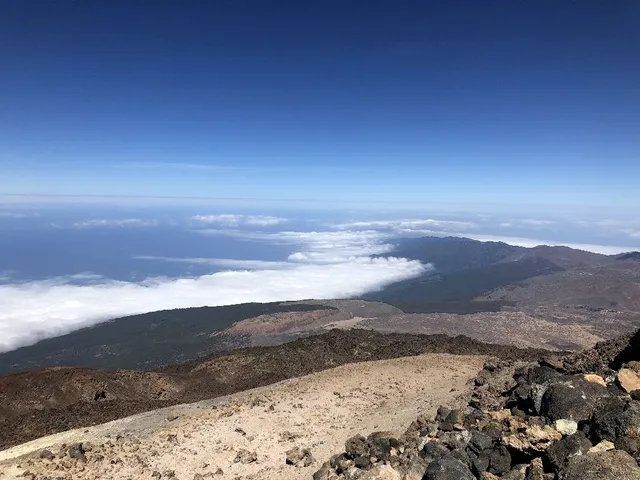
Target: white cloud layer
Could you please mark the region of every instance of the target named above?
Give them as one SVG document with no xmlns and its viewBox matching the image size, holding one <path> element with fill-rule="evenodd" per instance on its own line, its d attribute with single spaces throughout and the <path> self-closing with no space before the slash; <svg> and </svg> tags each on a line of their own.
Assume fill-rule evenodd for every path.
<svg viewBox="0 0 640 480">
<path fill-rule="evenodd" d="M 114 317 L 157 310 L 201 306 L 229 305 L 239 303 L 352 297 L 381 288 L 391 283 L 420 275 L 430 268 L 416 261 L 398 258 L 372 258 L 368 255 L 387 252 L 390 247 L 383 242 L 385 236 L 376 232 L 311 232 L 243 233 L 235 231 L 222 231 L 228 235 L 236 235 L 256 240 L 275 242 L 300 247 L 285 261 L 273 262 L 208 258 L 180 258 L 142 257 L 138 258 L 213 265 L 234 269 L 195 278 L 170 279 L 162 278 L 150 279 L 140 283 L 114 281 L 85 275 L 19 284 L 0 285 L 0 351 L 5 351 L 36 342 L 40 339 L 58 335 Z M 77 285 L 78 280 L 90 281 L 90 284 Z"/>
<path fill-rule="evenodd" d="M 336 228 L 354 230 L 364 229 L 369 230 L 391 230 L 400 233 L 405 233 L 427 231 L 433 231 L 452 232 L 476 228 L 477 224 L 473 222 L 429 219 L 400 219 L 396 220 L 381 220 L 352 222 L 336 225 Z"/>
<path fill-rule="evenodd" d="M 152 227 L 157 225 L 157 221 L 146 219 L 129 218 L 125 219 L 95 219 L 76 222 L 72 225 L 77 228 L 116 227 Z"/>
<path fill-rule="evenodd" d="M 286 218 L 272 216 L 258 215 L 228 214 L 219 214 L 215 215 L 197 215 L 190 218 L 197 223 L 203 225 L 210 225 L 215 224 L 228 227 L 238 227 L 242 226 L 257 227 L 267 227 L 280 225 L 287 222 Z"/>
<path fill-rule="evenodd" d="M 498 242 L 502 242 L 516 246 L 528 247 L 529 248 L 543 245 L 550 246 L 565 246 L 575 249 L 608 255 L 613 255 L 638 250 L 638 247 L 625 246 L 605 245 L 590 244 L 567 242 L 557 242 L 530 238 L 490 235 L 468 233 L 464 233 L 455 236 L 466 237 L 485 242 L 491 241 Z"/>
</svg>

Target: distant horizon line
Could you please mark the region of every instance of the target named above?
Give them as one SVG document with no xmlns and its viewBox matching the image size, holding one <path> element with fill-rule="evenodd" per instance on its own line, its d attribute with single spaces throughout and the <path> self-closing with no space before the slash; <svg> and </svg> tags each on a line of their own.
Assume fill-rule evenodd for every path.
<svg viewBox="0 0 640 480">
<path fill-rule="evenodd" d="M 302 198 L 292 197 L 288 198 L 268 197 L 229 197 L 182 195 L 146 195 L 124 194 L 68 194 L 46 193 L 6 193 L 0 192 L 0 204 L 4 198 L 22 199 L 27 198 L 35 199 L 39 198 L 50 199 L 118 199 L 163 200 L 230 201 L 281 202 L 301 202 L 334 204 L 339 203 L 357 204 L 361 205 L 366 204 L 422 205 L 455 206 L 494 206 L 505 207 L 505 202 L 451 202 L 408 200 L 332 199 L 312 198 Z M 632 206 L 622 206 L 611 204 L 569 204 L 563 203 L 551 204 L 518 203 L 510 201 L 509 207 L 517 206 L 522 207 L 551 208 L 565 207 L 570 208 L 585 208 L 606 209 L 613 208 L 617 209 L 636 208 Z"/>
</svg>

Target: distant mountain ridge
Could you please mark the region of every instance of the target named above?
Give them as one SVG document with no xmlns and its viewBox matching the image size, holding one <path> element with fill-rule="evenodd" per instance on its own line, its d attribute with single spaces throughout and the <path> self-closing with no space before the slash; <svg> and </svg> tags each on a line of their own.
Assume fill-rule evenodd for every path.
<svg viewBox="0 0 640 480">
<path fill-rule="evenodd" d="M 615 280 L 629 275 L 617 269 L 616 259 L 634 259 L 638 257 L 634 252 L 620 256 L 598 254 L 563 246 L 552 246 L 542 245 L 530 248 L 510 245 L 502 242 L 483 242 L 463 237 L 420 237 L 400 240 L 388 255 L 406 258 L 432 264 L 434 269 L 417 278 L 395 283 L 380 291 L 367 294 L 362 298 L 388 303 L 406 312 L 421 313 L 449 312 L 462 314 L 480 312 L 497 311 L 506 306 L 512 306 L 526 297 L 536 297 L 535 293 L 516 296 L 510 294 L 510 288 L 536 278 L 540 284 L 545 284 L 543 277 L 550 276 L 557 285 L 552 290 L 571 298 L 581 275 L 586 272 L 599 278 L 605 278 L 604 284 L 619 283 Z M 618 297 L 609 301 L 602 299 L 596 302 L 598 307 L 607 308 L 620 304 Z M 533 299 L 543 301 L 550 299 L 549 295 Z M 630 301 L 627 306 L 635 310 L 635 301 Z M 585 295 L 595 297 L 598 293 L 594 291 Z M 490 295 L 497 290 L 501 291 L 502 295 Z M 635 294 L 630 292 L 631 298 L 635 298 Z"/>
</svg>

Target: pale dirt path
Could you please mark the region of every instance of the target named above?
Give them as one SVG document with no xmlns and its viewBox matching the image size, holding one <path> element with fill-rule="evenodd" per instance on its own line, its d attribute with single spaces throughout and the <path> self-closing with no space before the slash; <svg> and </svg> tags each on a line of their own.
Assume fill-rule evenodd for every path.
<svg viewBox="0 0 640 480">
<path fill-rule="evenodd" d="M 177 479 L 212 478 L 243 478 L 259 480 L 311 478 L 312 473 L 334 453 L 341 451 L 345 440 L 351 436 L 376 430 L 394 430 L 399 434 L 421 413 L 434 414 L 439 404 L 454 404 L 459 395 L 470 389 L 470 380 L 481 368 L 486 357 L 428 354 L 420 356 L 348 365 L 227 397 L 222 401 L 212 400 L 150 412 L 96 427 L 59 434 L 0 452 L 0 478 L 14 478 L 28 471 L 54 479 L 151 479 L 154 471 L 174 470 Z M 41 449 L 48 447 L 57 457 L 60 442 L 91 442 L 93 449 L 86 453 L 89 462 L 85 464 L 63 457 L 51 461 L 36 458 Z M 310 449 L 316 461 L 308 468 L 285 465 L 285 452 L 295 446 Z M 249 464 L 235 463 L 234 459 L 241 448 L 257 452 L 257 461 Z M 281 436 L 285 431 L 298 436 L 293 439 Z M 170 421 L 166 417 L 171 413 L 179 414 L 177 419 Z M 212 475 L 220 467 L 224 475 Z M 176 435 L 176 441 L 168 441 L 169 435 Z M 15 458 L 30 452 L 36 453 L 22 458 Z"/>
</svg>

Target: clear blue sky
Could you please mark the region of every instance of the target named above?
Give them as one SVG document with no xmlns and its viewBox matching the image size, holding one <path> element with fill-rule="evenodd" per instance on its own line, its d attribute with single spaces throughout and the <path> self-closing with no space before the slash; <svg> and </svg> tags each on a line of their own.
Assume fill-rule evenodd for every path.
<svg viewBox="0 0 640 480">
<path fill-rule="evenodd" d="M 394 1 L 247 1 L 31 0 L 0 3 L 0 193 L 138 195 L 333 199 L 365 202 L 370 199 L 421 202 L 434 201 L 640 205 L 640 3 L 636 0 L 449 0 L 422 2 Z"/>
</svg>

